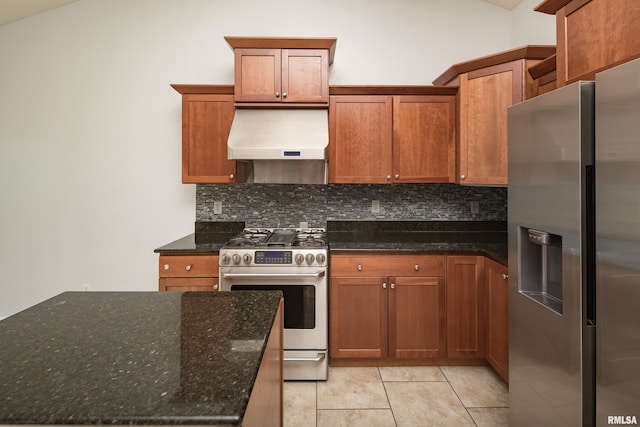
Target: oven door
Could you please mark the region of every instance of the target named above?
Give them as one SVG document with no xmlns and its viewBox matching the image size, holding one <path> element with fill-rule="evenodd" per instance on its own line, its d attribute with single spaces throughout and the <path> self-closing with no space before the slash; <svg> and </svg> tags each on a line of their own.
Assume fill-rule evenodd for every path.
<svg viewBox="0 0 640 427">
<path fill-rule="evenodd" d="M 265 290 L 278 290 L 283 292 L 284 300 L 284 350 L 313 350 L 326 351 L 328 344 L 328 298 L 326 268 L 320 267 L 287 267 L 285 273 L 281 267 L 220 267 L 220 291 Z"/>
</svg>

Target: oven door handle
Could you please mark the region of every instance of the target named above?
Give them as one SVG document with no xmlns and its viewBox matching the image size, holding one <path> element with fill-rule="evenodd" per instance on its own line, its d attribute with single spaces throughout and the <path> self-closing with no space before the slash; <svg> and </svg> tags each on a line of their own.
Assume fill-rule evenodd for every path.
<svg viewBox="0 0 640 427">
<path fill-rule="evenodd" d="M 222 273 L 223 278 L 227 279 L 240 278 L 284 278 L 307 277 L 320 278 L 325 276 L 326 272 L 324 271 L 319 271 L 315 273 Z"/>
<path fill-rule="evenodd" d="M 319 353 L 314 357 L 285 357 L 284 356 L 283 361 L 310 361 L 317 362 L 322 361 L 325 357 L 325 353 Z"/>
</svg>

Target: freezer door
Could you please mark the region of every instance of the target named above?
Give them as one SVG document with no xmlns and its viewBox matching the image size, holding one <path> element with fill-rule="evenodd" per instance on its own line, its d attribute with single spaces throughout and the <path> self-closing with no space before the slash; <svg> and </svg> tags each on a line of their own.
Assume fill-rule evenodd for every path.
<svg viewBox="0 0 640 427">
<path fill-rule="evenodd" d="M 596 244 L 597 255 L 596 276 L 596 313 L 597 319 L 596 352 L 596 415 L 597 425 L 620 424 L 619 420 L 640 422 L 640 60 L 636 60 L 598 74 L 596 78 Z"/>
<path fill-rule="evenodd" d="M 585 420 L 583 400 L 589 401 L 589 392 L 585 393 L 583 358 L 588 354 L 583 352 L 583 303 L 584 262 L 583 255 L 585 218 L 587 166 L 593 167 L 593 82 L 579 82 L 509 108 L 509 166 L 508 208 L 509 271 L 510 426 L 579 426 Z"/>
</svg>

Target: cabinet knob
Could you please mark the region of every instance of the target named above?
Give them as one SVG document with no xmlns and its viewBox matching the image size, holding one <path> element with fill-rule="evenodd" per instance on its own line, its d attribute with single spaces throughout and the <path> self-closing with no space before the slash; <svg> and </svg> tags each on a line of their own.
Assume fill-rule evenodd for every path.
<svg viewBox="0 0 640 427">
<path fill-rule="evenodd" d="M 275 93 L 276 98 L 279 98 L 280 97 L 280 93 L 278 92 Z"/>
<path fill-rule="evenodd" d="M 391 289 L 395 289 L 396 286 L 395 283 L 391 283 Z"/>
<path fill-rule="evenodd" d="M 385 283 L 384 281 L 382 285 L 383 289 L 386 289 L 387 287 L 386 281 Z"/>
<path fill-rule="evenodd" d="M 467 177 L 465 175 L 461 175 L 460 179 L 461 177 L 461 180 L 463 180 Z"/>
<path fill-rule="evenodd" d="M 508 279 L 509 275 L 507 274 L 502 274 L 502 277 L 504 280 Z"/>
<path fill-rule="evenodd" d="M 192 267 L 191 265 L 188 265 L 185 267 L 186 271 L 191 271 Z"/>
<path fill-rule="evenodd" d="M 282 97 L 285 98 L 287 97 L 287 93 L 285 92 L 283 92 Z"/>
<path fill-rule="evenodd" d="M 414 267 L 415 271 L 419 271 L 420 269 L 420 267 L 417 263 Z"/>
<path fill-rule="evenodd" d="M 400 175 L 399 174 L 395 174 L 395 178 L 397 181 L 400 177 Z"/>
<path fill-rule="evenodd" d="M 363 269 L 362 265 L 359 264 L 357 267 L 358 272 L 359 271 L 362 271 Z"/>
<path fill-rule="evenodd" d="M 229 177 L 229 178 L 233 180 L 235 177 L 235 175 L 234 174 L 230 174 Z"/>
<path fill-rule="evenodd" d="M 218 290 L 219 285 L 217 284 L 218 283 L 214 284 L 213 288 L 214 290 Z"/>
<path fill-rule="evenodd" d="M 164 270 L 168 270 L 169 268 L 169 264 L 164 264 L 163 266 Z"/>
<path fill-rule="evenodd" d="M 387 175 L 386 180 L 390 181 L 391 179 L 391 175 Z"/>
</svg>

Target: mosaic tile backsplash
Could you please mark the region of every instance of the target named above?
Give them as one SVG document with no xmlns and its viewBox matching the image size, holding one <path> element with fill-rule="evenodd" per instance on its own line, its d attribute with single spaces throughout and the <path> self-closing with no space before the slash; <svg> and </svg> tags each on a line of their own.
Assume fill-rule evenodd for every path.
<svg viewBox="0 0 640 427">
<path fill-rule="evenodd" d="M 258 184 L 227 185 L 223 184 L 196 184 L 196 221 L 245 221 L 247 227 L 300 227 L 302 223 L 307 223 L 309 227 L 326 227 L 327 220 L 363 220 L 400 221 L 404 220 L 435 221 L 507 221 L 507 187 L 472 187 L 453 184 L 415 184 L 381 185 L 336 184 L 324 185 Z M 372 213 L 372 203 L 375 199 L 380 202 L 379 213 Z M 222 202 L 222 213 L 214 214 L 214 202 Z M 478 202 L 479 210 L 477 214 L 472 214 L 471 205 L 473 201 Z"/>
</svg>

